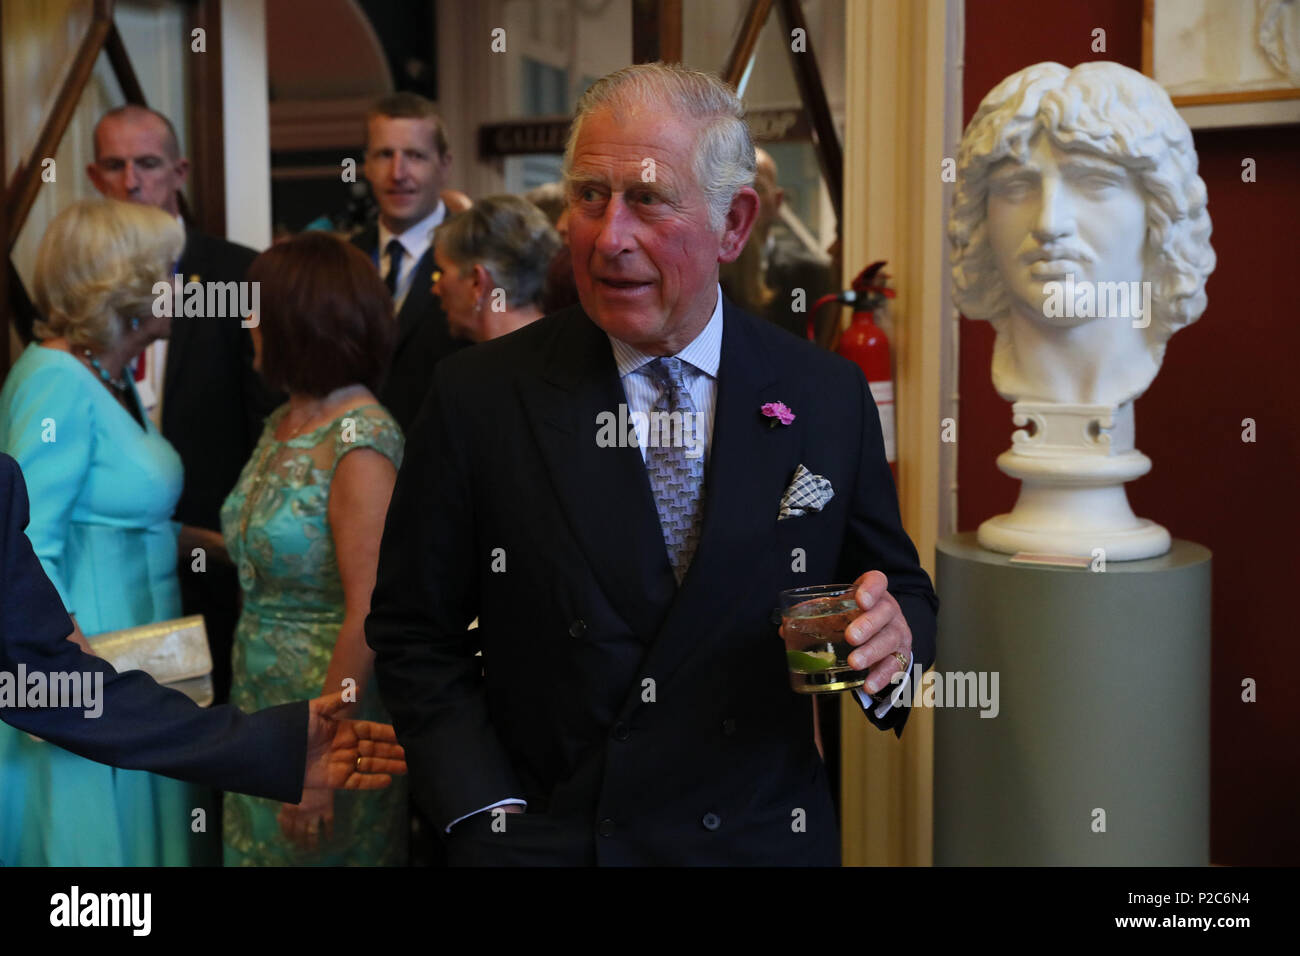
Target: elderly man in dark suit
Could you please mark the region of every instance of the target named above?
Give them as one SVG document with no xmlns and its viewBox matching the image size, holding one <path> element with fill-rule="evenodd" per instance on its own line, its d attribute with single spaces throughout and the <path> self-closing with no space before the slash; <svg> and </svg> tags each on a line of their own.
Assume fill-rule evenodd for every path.
<svg viewBox="0 0 1300 956">
<path fill-rule="evenodd" d="M 214 691 L 218 704 L 229 697 L 233 635 L 238 616 L 239 586 L 235 570 L 227 559 L 220 531 L 219 511 L 259 439 L 265 417 L 285 398 L 269 392 L 252 366 L 253 349 L 250 336 L 239 315 L 173 315 L 170 336 L 148 347 L 137 366 L 138 389 L 147 411 L 182 458 L 185 483 L 173 518 L 182 524 L 179 573 L 184 614 L 203 614 L 212 651 Z M 98 191 L 107 197 L 156 206 L 179 220 L 178 194 L 190 170 L 170 122 L 160 113 L 134 104 L 112 109 L 99 120 L 94 133 L 95 158 L 86 171 Z M 202 233 L 185 222 L 186 243 L 173 271 L 185 283 L 239 283 L 256 255 L 255 250 Z M 195 548 L 203 548 L 202 560 L 195 560 Z"/>
<path fill-rule="evenodd" d="M 719 292 L 718 267 L 738 255 L 755 220 L 754 153 L 740 101 L 717 77 L 656 63 L 623 69 L 596 82 L 580 101 L 566 155 L 571 247 L 581 304 L 442 362 L 408 447 L 389 512 L 367 634 L 376 651 L 379 686 L 411 765 L 415 796 L 448 830 L 449 860 L 469 864 L 839 864 L 839 835 L 824 767 L 814 744 L 808 699 L 791 691 L 783 645 L 771 616 L 782 588 L 854 580 L 861 613 L 848 627 L 853 666 L 866 672 L 869 687 L 858 698 L 872 723 L 900 734 L 908 712 L 889 685 L 896 674 L 934 660 L 937 599 L 901 523 L 876 411 L 860 369 L 730 305 Z M 684 427 L 669 440 L 618 426 L 651 412 L 678 416 Z"/>
<path fill-rule="evenodd" d="M 388 725 L 330 718 L 343 704 L 341 697 L 295 702 L 247 715 L 229 705 L 203 710 L 181 693 L 161 687 L 142 671 L 117 672 L 102 659 L 84 653 L 69 637 L 75 628 L 24 533 L 29 519 L 29 502 L 20 470 L 15 459 L 0 453 L 0 719 L 87 758 L 122 768 L 144 770 L 210 786 L 297 803 L 305 786 L 371 790 L 389 785 L 391 774 L 406 772 L 401 752 Z M 91 717 L 82 705 L 25 707 L 26 688 L 18 686 L 38 673 L 47 687 L 55 686 L 53 675 L 90 675 L 103 690 Z"/>
<path fill-rule="evenodd" d="M 360 232 L 352 241 L 373 260 L 393 296 L 399 329 L 394 353 L 377 397 L 404 430 L 408 433 L 431 382 L 435 364 L 445 356 L 469 343 L 453 339 L 440 300 L 432 292 L 435 267 L 431 235 L 449 214 L 442 196 L 451 165 L 445 134 L 432 103 L 416 94 L 403 92 L 379 100 L 367 115 L 365 174 L 380 210 L 377 223 Z"/>
</svg>

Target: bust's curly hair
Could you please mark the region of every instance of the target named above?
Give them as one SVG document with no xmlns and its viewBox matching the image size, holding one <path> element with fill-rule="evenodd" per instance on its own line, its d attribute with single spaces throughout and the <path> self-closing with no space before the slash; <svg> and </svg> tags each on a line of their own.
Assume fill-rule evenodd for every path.
<svg viewBox="0 0 1300 956">
<path fill-rule="evenodd" d="M 60 212 L 49 224 L 39 246 L 35 265 L 34 294 L 42 319 L 34 323 L 34 336 L 42 340 L 62 336 L 73 346 L 107 348 L 120 336 L 124 321 L 149 314 L 155 300 L 153 285 L 164 279 L 184 246 L 184 230 L 172 216 L 155 207 L 109 199 L 94 199 L 75 202 Z"/>
<path fill-rule="evenodd" d="M 1027 159 L 1033 137 L 1043 130 L 1059 149 L 1090 151 L 1129 168 L 1146 199 L 1146 256 L 1154 271 L 1144 277 L 1152 283 L 1152 321 L 1146 332 L 1148 346 L 1158 362 L 1170 335 L 1199 318 L 1206 305 L 1205 283 L 1215 264 L 1205 184 L 1197 173 L 1197 159 L 1190 131 L 1159 84 L 1140 73 L 1112 62 L 1087 62 L 1071 70 L 1057 63 L 1044 61 L 1004 78 L 984 99 L 964 133 L 959 152 L 957 183 L 948 229 L 952 252 L 955 303 L 967 317 L 990 320 L 1001 334 L 1011 301 L 997 268 L 987 232 L 988 175 L 995 164 L 1006 158 Z"/>
</svg>

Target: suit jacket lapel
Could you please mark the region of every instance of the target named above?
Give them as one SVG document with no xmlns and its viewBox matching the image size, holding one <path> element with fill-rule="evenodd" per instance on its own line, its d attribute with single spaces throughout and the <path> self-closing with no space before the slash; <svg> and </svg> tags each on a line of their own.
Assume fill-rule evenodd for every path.
<svg viewBox="0 0 1300 956">
<path fill-rule="evenodd" d="M 440 303 L 432 293 L 433 248 L 431 244 L 413 269 L 409 288 L 401 309 L 398 314 L 398 335 L 394 350 L 395 355 L 399 352 L 426 318 L 439 321 L 445 325 Z"/>
<path fill-rule="evenodd" d="M 648 652 L 641 672 L 663 683 L 698 645 L 735 614 L 736 603 L 752 601 L 754 580 L 766 580 L 781 496 L 788 483 L 800 444 L 798 424 L 773 426 L 761 414 L 761 405 L 780 400 L 798 410 L 802 393 L 798 383 L 782 380 L 777 361 L 747 323 L 754 322 L 724 299 L 724 325 L 717 389 L 717 403 L 706 482 L 705 508 L 699 546 L 661 630 Z M 778 606 L 777 594 L 771 594 L 772 607 Z"/>
<path fill-rule="evenodd" d="M 601 447 L 597 440 L 599 415 L 609 412 L 617 419 L 626 399 L 607 336 L 577 307 L 559 324 L 540 377 L 520 379 L 519 391 L 566 518 L 607 598 L 639 639 L 648 642 L 654 637 L 676 589 L 644 463 L 636 446 Z"/>
</svg>

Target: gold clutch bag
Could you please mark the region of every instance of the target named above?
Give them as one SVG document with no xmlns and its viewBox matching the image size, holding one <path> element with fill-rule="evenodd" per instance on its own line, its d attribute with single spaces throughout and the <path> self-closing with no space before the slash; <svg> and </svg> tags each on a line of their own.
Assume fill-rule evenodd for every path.
<svg viewBox="0 0 1300 956">
<path fill-rule="evenodd" d="M 143 670 L 160 684 L 184 693 L 202 707 L 210 706 L 214 699 L 212 676 L 212 659 L 202 615 L 184 617 L 90 636 L 86 639 L 96 654 L 107 661 L 118 671 Z"/>
</svg>

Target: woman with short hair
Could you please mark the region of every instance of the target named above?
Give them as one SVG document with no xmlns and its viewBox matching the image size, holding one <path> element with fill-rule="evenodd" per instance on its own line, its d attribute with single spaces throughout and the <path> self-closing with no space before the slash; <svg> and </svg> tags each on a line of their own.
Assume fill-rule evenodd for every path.
<svg viewBox="0 0 1300 956">
<path fill-rule="evenodd" d="M 235 637 L 231 702 L 247 711 L 340 690 L 358 705 L 348 716 L 380 716 L 370 651 L 364 633 L 385 516 L 403 451 L 402 431 L 373 395 L 392 352 L 396 331 L 391 297 L 367 256 L 351 245 L 321 232 L 308 232 L 273 246 L 255 260 L 246 277 L 259 285 L 260 312 L 252 329 L 257 367 L 270 387 L 287 392 L 290 399 L 268 417 L 261 438 L 221 511 L 223 537 L 238 572 L 244 599 Z M 223 819 L 225 865 L 404 865 L 406 841 L 405 788 L 397 785 L 381 794 L 307 789 L 300 804 L 290 805 L 239 794 L 226 794 Z"/>
<path fill-rule="evenodd" d="M 435 280 L 432 291 L 440 297 L 452 334 L 478 343 L 504 335 L 540 318 L 547 270 L 560 247 L 560 239 L 543 212 L 529 201 L 515 196 L 501 195 L 479 200 L 469 209 L 443 222 L 434 231 Z"/>
</svg>

